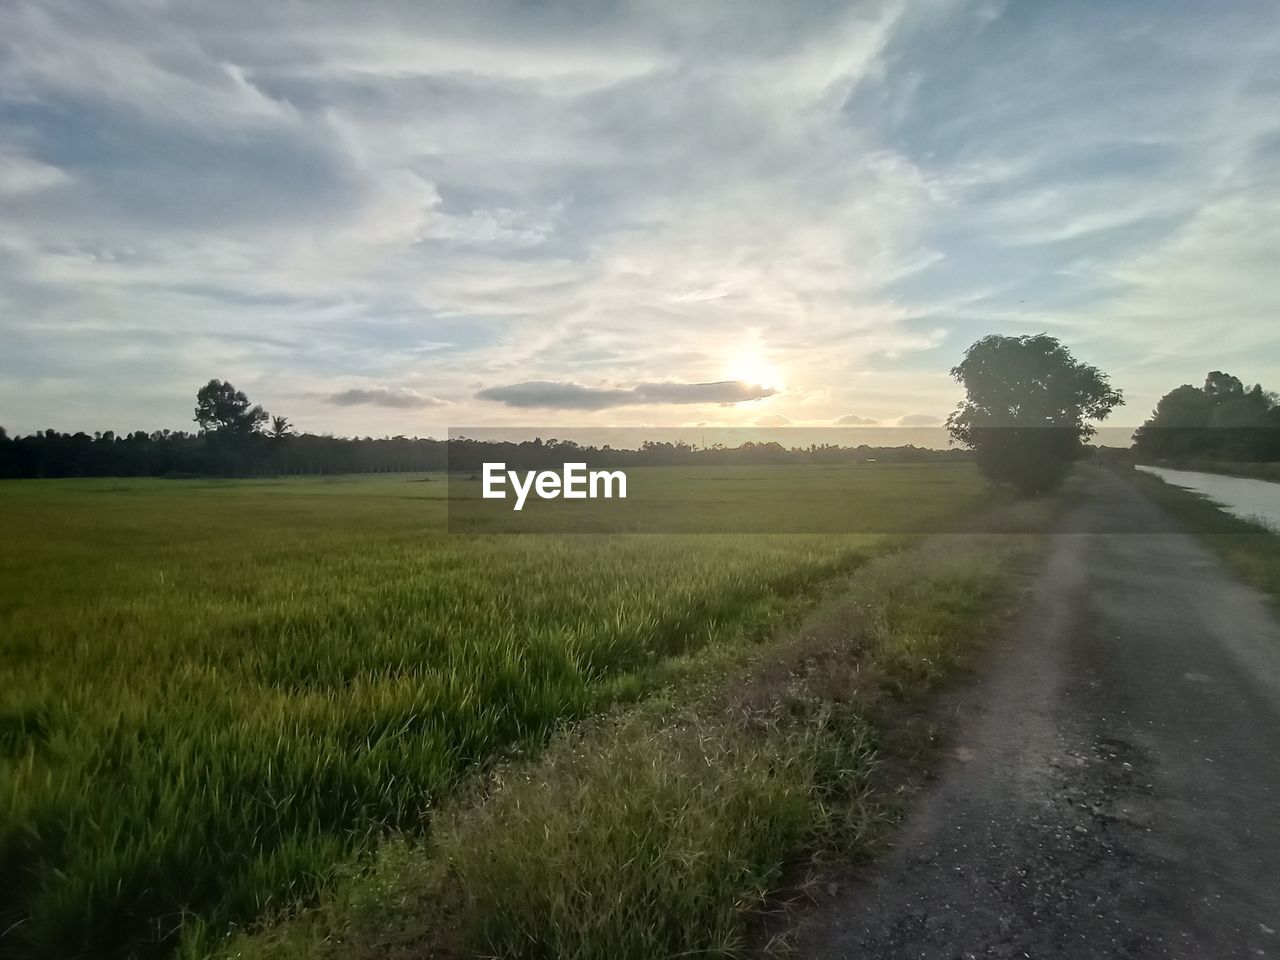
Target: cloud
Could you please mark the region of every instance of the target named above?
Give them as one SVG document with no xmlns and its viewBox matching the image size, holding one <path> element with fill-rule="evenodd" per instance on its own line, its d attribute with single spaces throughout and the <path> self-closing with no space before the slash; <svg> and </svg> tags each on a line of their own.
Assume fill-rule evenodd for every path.
<svg viewBox="0 0 1280 960">
<path fill-rule="evenodd" d="M 625 406 L 667 404 L 732 404 L 764 398 L 775 394 L 777 390 L 739 381 L 725 381 L 694 383 L 666 382 L 642 383 L 630 388 L 596 388 L 563 381 L 526 381 L 520 383 L 483 389 L 474 394 L 477 399 L 495 401 L 511 407 L 598 410 Z"/>
<path fill-rule="evenodd" d="M 898 426 L 909 427 L 936 426 L 942 423 L 941 418 L 932 415 L 922 414 L 910 414 L 899 417 L 898 422 Z"/>
<path fill-rule="evenodd" d="M 62 170 L 54 166 L 34 160 L 0 144 L 0 197 L 34 193 L 69 183 L 71 178 Z"/>
<path fill-rule="evenodd" d="M 641 403 L 678 404 L 713 403 L 718 404 L 730 404 L 766 398 L 777 394 L 776 389 L 736 380 L 697 383 L 657 382 L 639 384 L 633 391 Z"/>
<path fill-rule="evenodd" d="M 378 395 L 332 401 L 321 384 L 337 375 L 410 385 L 418 374 L 443 396 L 471 394 L 473 383 L 569 383 L 554 405 L 566 410 L 627 408 L 742 402 L 767 393 L 722 384 L 750 376 L 722 365 L 748 326 L 794 361 L 798 384 L 811 361 L 805 344 L 840 342 L 847 355 L 869 356 L 897 337 L 901 311 L 874 309 L 875 289 L 917 260 L 902 233 L 929 192 L 911 162 L 876 147 L 842 109 L 847 93 L 876 78 L 904 19 L 904 0 L 872 0 L 852 7 L 760 4 L 746 20 L 735 5 L 659 3 L 641 14 L 623 5 L 585 19 L 561 1 L 532 6 L 512 0 L 456 7 L 372 2 L 359 13 L 344 3 L 320 0 L 306 10 L 231 0 L 205 8 L 15 0 L 0 5 L 0 122 L 16 145 L 5 182 L 23 201 L 0 222 L 0 309 L 18 350 L 0 370 L 0 403 L 13 425 L 94 426 L 44 415 L 63 398 L 47 386 L 65 377 L 113 400 L 100 416 L 186 419 L 188 357 L 206 360 L 269 404 L 294 397 L 294 418 L 350 430 L 380 429 L 421 404 Z M 249 350 L 244 339 L 268 328 L 279 347 Z M 534 392 L 502 401 L 508 411 L 541 405 Z M 486 408 L 468 399 L 453 408 L 463 417 Z M 626 384 L 626 397 L 586 385 Z M 421 343 L 449 343 L 426 355 Z"/>
<path fill-rule="evenodd" d="M 850 414 L 838 418 L 835 422 L 838 425 L 875 425 L 879 423 L 877 419 Z"/>
<path fill-rule="evenodd" d="M 445 406 L 447 402 L 438 398 L 426 395 L 406 387 L 394 388 L 383 386 L 377 386 L 368 388 L 352 388 L 328 396 L 325 402 L 339 406 L 352 406 L 367 405 L 399 409 L 413 409 Z"/>
<path fill-rule="evenodd" d="M 626 405 L 637 401 L 634 392 L 629 390 L 592 388 L 569 382 L 551 381 L 527 381 L 506 386 L 486 388 L 474 393 L 477 399 L 496 401 L 511 407 L 524 408 L 548 408 L 590 410 L 597 410 Z"/>
<path fill-rule="evenodd" d="M 794 423 L 791 418 L 781 415 L 768 415 L 754 419 L 755 424 L 764 427 L 784 427 Z"/>
<path fill-rule="evenodd" d="M 983 334 L 1049 329 L 1128 389 L 1132 409 L 1148 409 L 1171 384 L 1201 379 L 1209 362 L 1265 384 L 1280 362 L 1271 328 L 1280 296 L 1273 266 L 1280 254 L 1280 130 L 1276 27 L 1265 0 L 1242 0 L 1207 13 L 1188 3 L 1154 20 L 1115 3 L 1084 19 L 1065 5 L 959 0 L 781 4 L 763 1 L 597 5 L 589 18 L 570 0 L 438 4 L 222 1 L 216 4 L 3 0 L 0 9 L 0 399 L 9 429 L 178 426 L 209 367 L 308 428 L 365 432 L 431 424 L 423 409 L 519 423 L 522 409 L 611 410 L 616 424 L 647 422 L 674 405 L 742 403 L 756 394 L 724 390 L 729 380 L 787 383 L 768 414 L 852 426 L 842 410 L 949 409 L 960 390 L 944 373 Z M 446 408 L 390 391 L 332 400 L 346 383 L 399 384 L 458 401 Z M 742 424 L 756 411 L 728 408 L 720 418 Z M 726 366 L 750 341 L 749 362 Z"/>
</svg>

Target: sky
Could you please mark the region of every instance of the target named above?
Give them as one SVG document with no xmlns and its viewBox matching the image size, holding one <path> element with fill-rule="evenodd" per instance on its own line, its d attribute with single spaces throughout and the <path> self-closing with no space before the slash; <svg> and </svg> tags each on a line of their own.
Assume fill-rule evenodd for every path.
<svg viewBox="0 0 1280 960">
<path fill-rule="evenodd" d="M 10 431 L 190 428 L 196 389 L 211 378 L 226 379 L 303 430 L 364 435 L 435 435 L 464 426 L 548 426 L 937 424 L 962 396 L 947 372 L 981 335 L 1050 333 L 1111 375 L 1129 401 L 1112 422 L 1138 424 L 1166 390 L 1218 368 L 1280 390 L 1280 7 L 1273 2 L 900 0 L 773 2 L 746 0 L 460 2 L 5 0 L 0 4 L 0 423 Z"/>
</svg>

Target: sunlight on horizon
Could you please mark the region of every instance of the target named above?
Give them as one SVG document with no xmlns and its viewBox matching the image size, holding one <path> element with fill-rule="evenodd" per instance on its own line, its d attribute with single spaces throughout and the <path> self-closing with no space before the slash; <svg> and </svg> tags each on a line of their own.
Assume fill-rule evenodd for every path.
<svg viewBox="0 0 1280 960">
<path fill-rule="evenodd" d="M 787 387 L 786 378 L 781 367 L 770 359 L 759 345 L 752 345 L 739 349 L 731 355 L 724 368 L 724 379 L 738 381 L 754 386 L 769 388 L 782 393 Z"/>
</svg>

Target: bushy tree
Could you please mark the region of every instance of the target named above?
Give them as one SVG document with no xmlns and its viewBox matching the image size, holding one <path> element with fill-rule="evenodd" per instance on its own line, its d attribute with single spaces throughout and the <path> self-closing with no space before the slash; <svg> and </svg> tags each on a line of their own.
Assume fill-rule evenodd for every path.
<svg viewBox="0 0 1280 960">
<path fill-rule="evenodd" d="M 269 417 L 260 405 L 250 406 L 250 402 L 244 392 L 236 389 L 230 382 L 213 379 L 198 391 L 194 419 L 199 424 L 202 434 L 215 434 L 226 437 L 243 437 L 255 434 Z"/>
<path fill-rule="evenodd" d="M 1184 383 L 1161 398 L 1151 416 L 1134 434 L 1135 450 L 1143 457 L 1168 460 L 1229 460 L 1262 461 L 1280 459 L 1280 411 L 1276 396 L 1256 384 L 1248 388 L 1237 378 L 1221 371 L 1211 371 L 1200 388 Z"/>
<path fill-rule="evenodd" d="M 946 421 L 952 440 L 973 450 L 979 467 L 990 480 L 1010 483 L 1026 494 L 1038 494 L 1058 486 L 1082 451 L 1084 443 L 1096 430 L 1090 421 L 1104 420 L 1124 399 L 1098 368 L 1078 361 L 1056 338 L 1041 334 L 1033 336 L 988 336 L 972 344 L 951 374 L 966 389 L 966 398 Z"/>
<path fill-rule="evenodd" d="M 1244 384 L 1238 378 L 1220 371 L 1212 371 L 1206 377 L 1202 392 L 1215 404 L 1227 400 L 1243 396 L 1245 392 Z"/>
</svg>

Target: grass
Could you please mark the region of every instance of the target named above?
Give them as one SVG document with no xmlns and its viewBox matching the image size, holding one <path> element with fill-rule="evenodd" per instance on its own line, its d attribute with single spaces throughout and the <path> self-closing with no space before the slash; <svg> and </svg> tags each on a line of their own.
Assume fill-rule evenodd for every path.
<svg viewBox="0 0 1280 960">
<path fill-rule="evenodd" d="M 483 499 L 481 477 L 455 473 L 448 482 L 450 530 L 465 532 L 610 532 L 683 533 L 897 533 L 946 530 L 954 520 L 954 496 L 958 484 L 968 487 L 977 477 L 972 463 L 934 463 L 911 465 L 863 464 L 854 465 L 642 468 L 627 470 L 627 497 L 584 511 L 582 503 L 560 499 L 528 503 L 520 513 L 513 510 L 514 499 Z"/>
<path fill-rule="evenodd" d="M 1178 522 L 1197 536 L 1228 563 L 1241 577 L 1280 600 L 1280 537 L 1263 527 L 1231 515 L 1200 494 L 1165 482 L 1156 476 L 1138 471 L 1126 475 Z"/>
<path fill-rule="evenodd" d="M 535 753 L 566 723 L 645 696 L 690 668 L 688 654 L 741 639 L 766 637 L 820 585 L 903 542 L 899 535 L 507 536 L 445 533 L 443 484 L 388 478 L 263 481 L 31 481 L 5 485 L 6 523 L 0 565 L 0 875 L 15 879 L 0 890 L 0 952 L 18 956 L 163 956 L 177 948 L 198 953 L 231 927 L 316 895 L 336 868 L 392 836 L 425 837 L 430 816 L 475 771 L 511 753 Z M 824 486 L 847 484 L 849 510 L 875 517 L 877 530 L 902 530 L 972 513 L 989 499 L 970 467 L 886 467 L 822 474 Z M 766 506 L 774 500 L 766 481 L 745 486 Z M 753 746 L 725 753 L 755 765 Z"/>
<path fill-rule="evenodd" d="M 235 940 L 218 956 L 243 960 L 297 960 L 476 956 L 584 960 L 741 956 L 749 946 L 748 913 L 764 905 L 802 853 L 834 845 L 847 855 L 866 854 L 885 835 L 894 807 L 877 789 L 881 702 L 920 699 L 970 662 L 1012 594 L 1013 575 L 1036 552 L 1036 537 L 972 533 L 942 538 L 871 562 L 843 580 L 795 631 L 764 650 L 739 647 L 703 652 L 700 681 L 560 737 L 536 762 L 511 765 L 441 810 L 431 840 L 393 839 L 325 890 L 318 907 Z M 1048 513 L 1043 504 L 1024 507 L 1021 527 L 1043 525 Z"/>
</svg>

